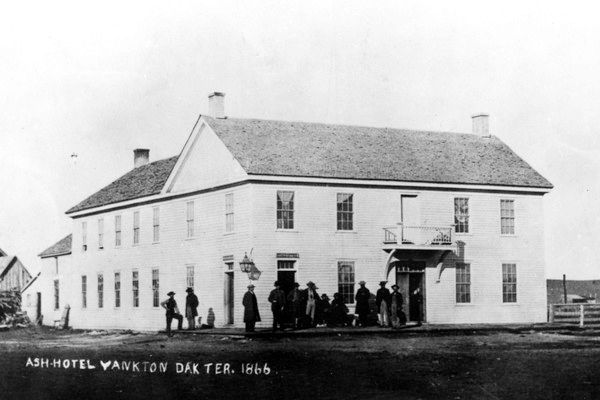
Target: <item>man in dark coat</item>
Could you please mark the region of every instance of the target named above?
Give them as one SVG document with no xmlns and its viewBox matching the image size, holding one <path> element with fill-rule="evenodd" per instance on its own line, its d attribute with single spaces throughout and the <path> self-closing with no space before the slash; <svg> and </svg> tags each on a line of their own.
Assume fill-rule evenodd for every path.
<svg viewBox="0 0 600 400">
<path fill-rule="evenodd" d="M 392 287 L 391 299 L 390 304 L 390 309 L 391 321 L 392 327 L 397 328 L 401 325 L 404 325 L 406 322 L 406 318 L 402 310 L 403 303 L 403 299 L 402 295 L 399 291 L 399 286 L 395 284 Z"/>
<path fill-rule="evenodd" d="M 170 297 L 161 303 L 161 305 L 166 311 L 166 326 L 167 324 L 166 330 L 168 335 L 172 337 L 171 328 L 171 324 L 173 319 L 178 319 L 178 330 L 182 330 L 182 326 L 183 316 L 179 312 L 176 302 L 174 298 L 175 293 L 172 291 L 166 294 Z"/>
<path fill-rule="evenodd" d="M 364 327 L 369 323 L 367 323 L 369 311 L 369 305 L 370 291 L 365 287 L 366 283 L 364 280 L 359 282 L 360 287 L 357 292 L 355 296 L 356 306 L 355 311 L 358 316 L 358 320 L 360 325 Z"/>
<path fill-rule="evenodd" d="M 422 307 L 423 297 L 421 293 L 421 289 L 417 288 L 411 295 L 410 298 L 410 303 L 415 306 L 410 306 L 412 311 L 413 307 L 416 313 L 417 321 L 417 325 L 421 326 L 422 322 Z"/>
<path fill-rule="evenodd" d="M 255 323 L 261 321 L 258 308 L 257 301 L 256 297 L 253 291 L 255 286 L 251 284 L 247 286 L 248 290 L 243 297 L 244 315 L 245 328 L 246 332 L 254 332 Z"/>
<path fill-rule="evenodd" d="M 302 302 L 303 296 L 302 292 L 299 288 L 299 284 L 296 282 L 293 289 L 288 293 L 287 299 L 287 303 L 289 307 L 291 315 L 294 321 L 294 326 L 297 330 L 300 326 L 300 318 L 302 317 L 304 309 L 302 306 Z"/>
<path fill-rule="evenodd" d="M 380 316 L 379 321 L 381 327 L 389 327 L 389 308 L 391 301 L 391 295 L 389 291 L 385 286 L 388 281 L 380 281 L 380 289 L 377 290 L 376 299 L 377 309 Z"/>
<path fill-rule="evenodd" d="M 273 315 L 273 332 L 275 332 L 278 326 L 283 330 L 282 321 L 283 314 L 283 310 L 285 306 L 285 292 L 281 289 L 278 281 L 275 281 L 274 284 L 275 288 L 270 293 L 268 300 L 271 304 L 271 308 Z"/>
<path fill-rule="evenodd" d="M 199 304 L 198 297 L 193 293 L 193 288 L 189 287 L 186 290 L 187 294 L 186 299 L 186 318 L 188 322 L 188 329 L 191 330 L 195 329 L 195 319 L 198 315 L 197 308 Z"/>
</svg>

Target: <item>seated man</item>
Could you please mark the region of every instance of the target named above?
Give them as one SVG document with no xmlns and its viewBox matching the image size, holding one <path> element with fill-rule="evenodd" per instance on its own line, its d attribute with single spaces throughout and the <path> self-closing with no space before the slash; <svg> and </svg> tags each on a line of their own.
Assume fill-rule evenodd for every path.
<svg viewBox="0 0 600 400">
<path fill-rule="evenodd" d="M 349 311 L 340 294 L 335 292 L 334 298 L 331 304 L 330 318 L 328 325 L 333 326 L 351 326 L 354 319 L 354 315 L 349 315 L 348 313 Z"/>
</svg>

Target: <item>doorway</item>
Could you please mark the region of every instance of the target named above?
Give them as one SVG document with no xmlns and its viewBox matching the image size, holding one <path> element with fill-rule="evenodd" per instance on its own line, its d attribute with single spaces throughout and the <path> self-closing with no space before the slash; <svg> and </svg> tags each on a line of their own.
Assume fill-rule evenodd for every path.
<svg viewBox="0 0 600 400">
<path fill-rule="evenodd" d="M 295 279 L 295 261 L 283 260 L 278 260 L 277 270 L 277 281 L 279 282 L 280 288 L 284 291 L 286 299 L 289 293 L 294 289 L 296 280 Z M 294 317 L 292 314 L 289 303 L 284 311 L 283 323 L 287 325 L 293 325 L 294 321 Z"/>
<path fill-rule="evenodd" d="M 407 315 L 407 320 L 417 322 L 419 319 L 419 312 L 421 317 L 420 321 L 425 321 L 425 301 L 426 301 L 424 280 L 425 262 L 405 261 L 397 262 L 396 271 L 396 283 L 399 287 L 399 290 L 402 295 L 404 302 L 403 310 Z M 420 289 L 421 301 L 414 293 L 417 288 Z"/>
<path fill-rule="evenodd" d="M 42 302 L 41 292 L 37 292 L 36 311 L 36 322 L 38 325 L 42 325 L 41 300 Z"/>
<path fill-rule="evenodd" d="M 225 324 L 234 324 L 234 271 L 226 271 L 225 274 Z"/>
</svg>

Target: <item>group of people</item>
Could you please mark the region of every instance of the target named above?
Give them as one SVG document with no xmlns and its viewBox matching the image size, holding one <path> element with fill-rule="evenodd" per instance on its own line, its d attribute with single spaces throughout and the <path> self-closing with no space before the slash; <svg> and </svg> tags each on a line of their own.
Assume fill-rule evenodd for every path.
<svg viewBox="0 0 600 400">
<path fill-rule="evenodd" d="M 279 281 L 274 281 L 274 288 L 270 293 L 268 298 L 273 316 L 272 330 L 283 329 L 284 323 L 288 322 L 296 329 L 324 324 L 328 326 L 351 326 L 355 324 L 355 316 L 350 313 L 340 293 L 335 293 L 331 302 L 326 294 L 319 296 L 315 283 L 311 281 L 307 283 L 305 289 L 301 289 L 299 284 L 295 283 L 293 289 L 286 294 Z M 380 288 L 377 292 L 375 301 L 378 315 L 379 325 L 383 327 L 399 327 L 406 323 L 406 316 L 403 311 L 403 298 L 399 290 L 399 286 L 394 284 L 391 292 L 386 287 L 387 281 L 380 281 Z M 358 316 L 355 325 L 364 327 L 371 325 L 369 317 L 371 310 L 370 300 L 372 296 L 364 281 L 360 281 L 355 297 L 356 305 L 355 311 Z M 247 332 L 253 332 L 256 322 L 260 321 L 257 299 L 254 293 L 254 285 L 250 284 L 242 302 L 244 307 L 244 320 Z M 418 300 L 421 296 L 418 288 L 413 297 Z"/>
<path fill-rule="evenodd" d="M 305 289 L 301 289 L 299 284 L 295 283 L 293 289 L 286 294 L 278 281 L 274 281 L 274 288 L 270 293 L 268 298 L 273 316 L 273 323 L 272 328 L 274 332 L 278 329 L 284 330 L 283 324 L 287 322 L 293 325 L 294 329 L 313 327 L 324 324 L 328 326 L 351 326 L 355 324 L 363 327 L 371 325 L 369 316 L 372 310 L 370 302 L 372 296 L 364 281 L 359 282 L 359 288 L 355 295 L 356 308 L 355 312 L 358 316 L 356 322 L 354 314 L 350 314 L 341 293 L 334 293 L 332 302 L 326 294 L 319 295 L 315 283 L 311 281 L 307 283 Z M 406 323 L 406 316 L 403 311 L 403 298 L 399 290 L 399 286 L 395 284 L 391 286 L 392 291 L 386 288 L 387 281 L 381 281 L 375 297 L 375 301 L 378 318 L 378 322 L 381 327 L 392 327 L 397 328 Z M 244 314 L 244 320 L 247 332 L 254 332 L 256 322 L 261 321 L 257 299 L 254 293 L 254 285 L 250 284 L 243 298 Z M 183 318 L 174 299 L 175 293 L 172 291 L 166 294 L 170 297 L 160 304 L 166 311 L 167 334 L 171 335 L 171 326 L 173 319 L 178 320 L 178 330 L 182 330 Z M 195 320 L 198 315 L 197 309 L 199 304 L 198 298 L 194 293 L 193 288 L 186 288 L 185 316 L 188 323 L 188 329 L 192 330 L 196 328 Z M 411 296 L 411 302 L 416 301 L 418 308 L 418 324 L 421 323 L 421 309 L 422 297 L 418 287 Z M 210 314 L 213 309 L 210 309 L 206 327 L 210 327 Z M 212 315 L 214 325 L 214 313 Z"/>
<path fill-rule="evenodd" d="M 183 316 L 180 312 L 174 297 L 176 293 L 172 291 L 166 294 L 170 297 L 159 304 L 166 310 L 166 331 L 169 336 L 172 336 L 171 329 L 172 321 L 177 319 L 178 326 L 178 330 L 183 330 Z M 186 290 L 187 294 L 185 308 L 185 316 L 187 320 L 189 330 L 193 330 L 196 329 L 196 317 L 198 317 L 198 311 L 197 311 L 199 303 L 198 298 L 194 293 L 193 288 L 189 287 Z M 207 324 L 201 326 L 206 327 L 210 327 L 214 326 L 214 313 L 211 308 L 208 313 Z"/>
</svg>

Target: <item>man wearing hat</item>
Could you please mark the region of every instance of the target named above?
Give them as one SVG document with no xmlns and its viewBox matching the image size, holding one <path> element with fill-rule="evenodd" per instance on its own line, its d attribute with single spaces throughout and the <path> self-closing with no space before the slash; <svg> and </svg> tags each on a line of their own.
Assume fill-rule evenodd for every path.
<svg viewBox="0 0 600 400">
<path fill-rule="evenodd" d="M 399 328 L 399 326 L 406 323 L 406 319 L 402 310 L 403 303 L 403 299 L 402 294 L 398 291 L 399 287 L 396 283 L 391 287 L 392 289 L 390 306 L 391 322 L 393 328 Z"/>
<path fill-rule="evenodd" d="M 316 325 L 315 314 L 317 303 L 320 299 L 316 291 L 317 287 L 312 281 L 307 282 L 306 297 L 307 301 L 306 308 L 306 315 L 310 317 L 310 326 L 315 327 Z"/>
<path fill-rule="evenodd" d="M 380 327 L 387 327 L 390 325 L 389 320 L 389 306 L 391 302 L 391 295 L 389 290 L 385 286 L 388 281 L 380 281 L 380 287 L 376 294 L 376 302 L 380 317 Z"/>
<path fill-rule="evenodd" d="M 275 287 L 270 293 L 268 300 L 271 304 L 271 308 L 273 315 L 273 333 L 277 330 L 278 325 L 283 331 L 283 325 L 282 327 L 281 322 L 283 315 L 283 310 L 285 306 L 285 291 L 281 290 L 278 280 L 273 283 Z"/>
<path fill-rule="evenodd" d="M 188 322 L 188 329 L 191 330 L 195 329 L 195 317 L 198 316 L 197 308 L 199 303 L 197 296 L 194 293 L 193 288 L 189 287 L 186 290 L 187 294 L 186 299 L 186 318 Z"/>
<path fill-rule="evenodd" d="M 179 311 L 177 307 L 177 303 L 174 298 L 175 292 L 171 291 L 167 294 L 169 298 L 161 303 L 161 305 L 166 311 L 166 323 L 167 325 L 166 330 L 168 335 L 172 337 L 171 330 L 171 324 L 173 319 L 178 319 L 178 330 L 182 330 L 182 324 L 183 318 Z"/>
<path fill-rule="evenodd" d="M 300 319 L 302 316 L 304 309 L 302 306 L 302 292 L 299 288 L 299 284 L 295 281 L 294 288 L 288 293 L 287 300 L 287 304 L 289 305 L 290 311 L 294 320 L 294 326 L 297 330 L 300 326 L 299 325 Z"/>
<path fill-rule="evenodd" d="M 361 326 L 364 327 L 368 325 L 368 317 L 370 309 L 369 307 L 370 291 L 366 287 L 366 281 L 360 281 L 359 283 L 360 287 L 357 291 L 355 296 L 356 306 L 355 311 L 358 315 L 358 321 Z"/>
<path fill-rule="evenodd" d="M 244 317 L 245 327 L 246 332 L 254 332 L 255 323 L 261 321 L 259 312 L 257 302 L 256 296 L 253 291 L 255 286 L 252 283 L 247 286 L 248 289 L 243 298 L 244 313 Z"/>
</svg>

